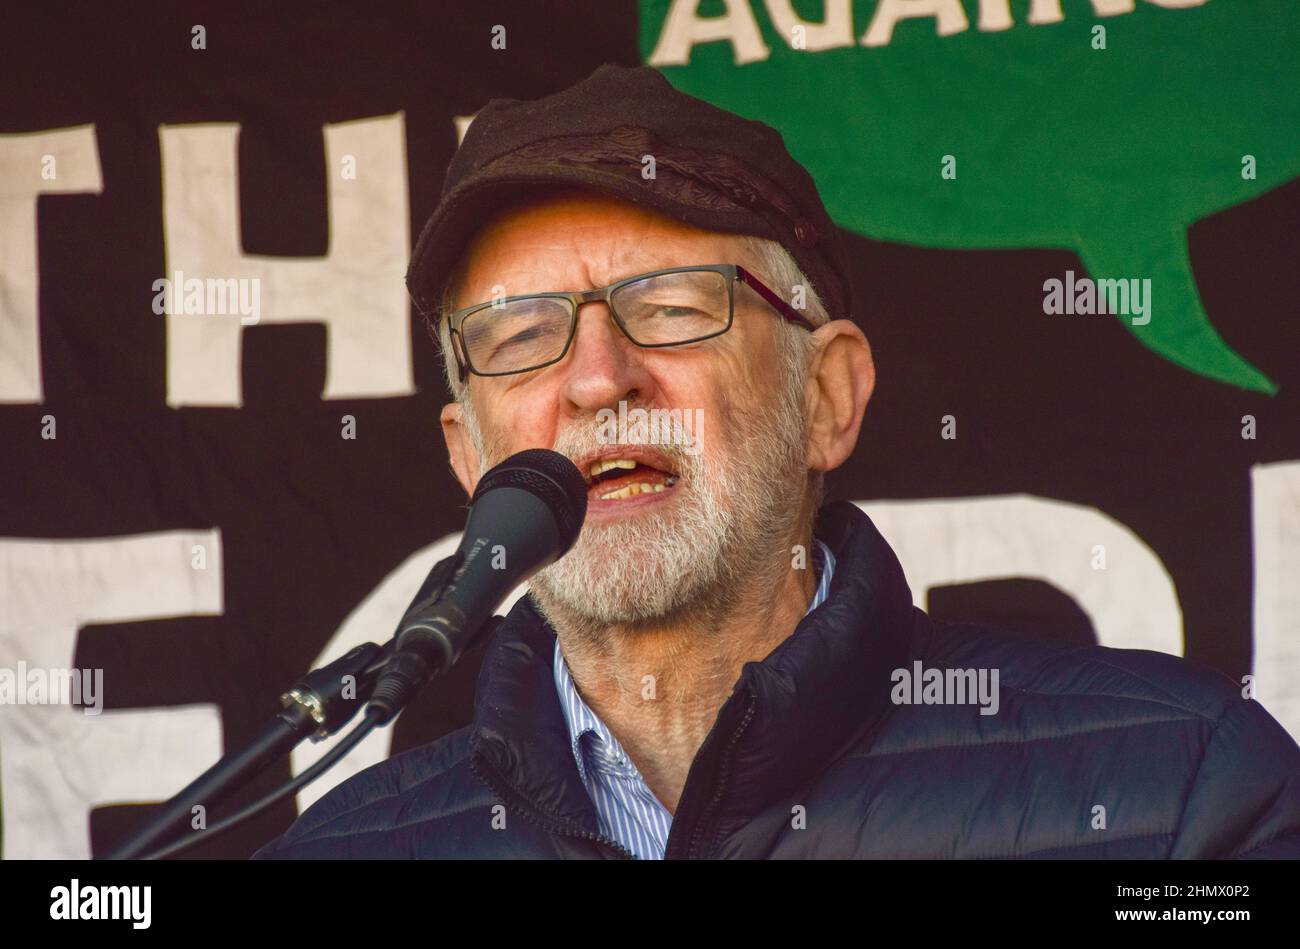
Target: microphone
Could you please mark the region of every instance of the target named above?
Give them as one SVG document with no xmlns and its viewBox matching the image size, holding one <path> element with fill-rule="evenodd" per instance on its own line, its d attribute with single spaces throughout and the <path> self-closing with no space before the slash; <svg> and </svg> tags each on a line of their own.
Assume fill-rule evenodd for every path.
<svg viewBox="0 0 1300 949">
<path fill-rule="evenodd" d="M 434 567 L 398 626 L 394 657 L 386 664 L 366 710 L 380 714 L 379 725 L 387 722 L 403 708 L 426 682 L 448 670 L 476 637 L 505 597 L 519 584 L 569 551 L 579 536 L 587 508 L 587 483 L 577 468 L 565 455 L 546 449 L 529 449 L 512 455 L 485 473 L 476 488 L 461 543 L 455 554 Z"/>
</svg>

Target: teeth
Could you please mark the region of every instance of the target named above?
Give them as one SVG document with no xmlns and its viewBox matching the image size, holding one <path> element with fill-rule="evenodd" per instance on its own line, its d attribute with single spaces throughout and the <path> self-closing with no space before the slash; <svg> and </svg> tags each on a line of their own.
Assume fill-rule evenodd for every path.
<svg viewBox="0 0 1300 949">
<path fill-rule="evenodd" d="M 601 496 L 600 500 L 613 500 L 626 499 L 642 493 L 657 493 L 664 490 L 665 486 L 661 484 L 655 485 L 643 483 L 635 483 Z"/>
<path fill-rule="evenodd" d="M 635 468 L 637 463 L 635 461 L 624 459 L 607 459 L 592 464 L 589 470 L 589 474 L 593 478 L 610 469 L 617 468 L 630 470 Z"/>
</svg>

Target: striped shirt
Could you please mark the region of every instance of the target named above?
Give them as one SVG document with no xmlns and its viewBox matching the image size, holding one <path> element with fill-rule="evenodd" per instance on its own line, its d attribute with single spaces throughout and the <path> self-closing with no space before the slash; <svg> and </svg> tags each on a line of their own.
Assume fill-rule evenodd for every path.
<svg viewBox="0 0 1300 949">
<path fill-rule="evenodd" d="M 578 693 L 557 639 L 554 652 L 554 678 L 579 773 L 596 808 L 601 833 L 641 859 L 663 859 L 673 816 L 654 795 L 619 742 Z M 819 577 L 818 585 L 806 615 L 823 603 L 827 597 L 835 565 L 834 555 L 821 540 L 815 539 L 813 558 Z"/>
</svg>

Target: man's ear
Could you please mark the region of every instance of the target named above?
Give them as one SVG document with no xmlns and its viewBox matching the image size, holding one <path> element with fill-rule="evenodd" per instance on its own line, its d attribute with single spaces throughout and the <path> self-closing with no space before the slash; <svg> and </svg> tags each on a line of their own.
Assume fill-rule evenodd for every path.
<svg viewBox="0 0 1300 949">
<path fill-rule="evenodd" d="M 838 467 L 850 456 L 857 442 L 865 410 L 874 388 L 875 372 L 871 348 L 860 328 L 850 320 L 840 319 L 828 322 L 815 331 L 814 337 L 818 342 L 812 358 L 806 393 L 809 399 L 809 468 L 828 472 Z"/>
<path fill-rule="evenodd" d="M 467 495 L 472 496 L 481 475 L 479 455 L 467 428 L 462 419 L 462 406 L 457 401 L 446 405 L 442 408 L 440 420 L 452 470 Z"/>
</svg>

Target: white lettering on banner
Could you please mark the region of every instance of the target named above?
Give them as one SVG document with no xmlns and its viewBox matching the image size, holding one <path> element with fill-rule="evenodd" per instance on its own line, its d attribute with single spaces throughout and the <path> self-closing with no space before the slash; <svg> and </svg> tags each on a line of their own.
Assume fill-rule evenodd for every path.
<svg viewBox="0 0 1300 949">
<path fill-rule="evenodd" d="M 403 118 L 401 114 L 324 126 L 327 170 L 340 168 L 343 155 L 355 157 L 356 178 L 327 174 L 329 253 L 320 258 L 276 258 L 245 254 L 241 247 L 237 154 L 239 125 L 228 123 L 160 127 L 162 162 L 166 275 L 179 271 L 209 280 L 253 280 L 261 291 L 259 324 L 317 322 L 327 327 L 327 365 L 323 399 L 399 397 L 414 394 L 409 307 L 404 281 L 409 252 L 409 221 Z M 240 353 L 245 327 L 239 318 L 167 314 L 167 404 L 174 407 L 192 405 L 241 406 Z M 142 286 L 142 304 L 152 299 L 153 291 Z"/>
<path fill-rule="evenodd" d="M 0 305 L 0 394 L 0 403 L 40 403 L 44 399 L 39 342 L 37 200 L 40 195 L 101 193 L 103 189 L 94 129 L 90 124 L 66 129 L 19 134 L 0 134 Z M 41 174 L 47 157 L 54 158 L 52 178 Z"/>
<path fill-rule="evenodd" d="M 817 51 L 855 47 L 882 47 L 892 43 L 897 25 L 911 19 L 931 19 L 936 36 L 947 37 L 966 32 L 970 24 L 961 0 L 878 0 L 860 40 L 854 41 L 850 0 L 824 0 L 821 21 L 804 20 L 795 12 L 793 0 L 762 0 L 779 37 L 794 50 Z M 768 59 L 771 54 L 750 1 L 744 0 L 723 0 L 725 13 L 715 16 L 700 16 L 701 0 L 672 0 L 647 65 L 658 67 L 687 65 L 696 45 L 722 41 L 732 43 L 734 64 L 739 66 Z M 976 28 L 981 32 L 998 32 L 1015 26 L 1009 0 L 979 0 Z M 1057 23 L 1065 19 L 1060 0 L 1030 0 L 1025 23 L 1034 26 Z M 1136 0 L 1091 0 L 1092 13 L 1099 18 L 1134 13 Z M 1185 9 L 1203 5 L 1208 0 L 1146 0 L 1150 5 L 1170 9 Z"/>
<path fill-rule="evenodd" d="M 66 705 L 27 704 L 4 708 L 0 714 L 0 797 L 4 818 L 3 859 L 87 859 L 90 855 L 88 812 L 99 805 L 166 800 L 213 763 L 221 754 L 221 718 L 215 704 L 153 709 L 109 709 L 92 717 Z M 89 624 L 223 613 L 220 532 L 175 531 L 114 538 L 63 540 L 0 538 L 0 667 L 17 668 L 20 662 L 50 670 L 72 666 L 79 628 Z M 192 568 L 192 551 L 196 544 L 208 550 L 206 569 Z M 105 687 L 110 698 L 114 689 L 110 672 Z"/>
<path fill-rule="evenodd" d="M 940 586 L 1015 577 L 1041 579 L 1071 595 L 1091 621 L 1099 643 L 1105 646 L 1147 649 L 1183 656 L 1182 614 L 1173 581 L 1155 552 L 1126 526 L 1093 508 L 1029 495 L 855 503 L 870 516 L 904 566 L 917 606 L 924 608 L 929 589 Z M 1106 548 L 1108 570 L 1094 570 L 1091 564 L 1092 548 L 1099 544 Z"/>
<path fill-rule="evenodd" d="M 1251 470 L 1254 574 L 1254 642 L 1255 698 L 1296 738 L 1300 741 L 1300 582 L 1300 473 L 1300 462 L 1292 461 L 1253 466 Z"/>
<path fill-rule="evenodd" d="M 466 116 L 454 116 L 454 122 L 458 147 L 463 141 L 464 137 L 473 121 L 474 115 Z"/>
<path fill-rule="evenodd" d="M 822 21 L 811 21 L 802 19 L 793 8 L 793 0 L 767 0 L 766 7 L 773 24 L 779 34 L 786 39 L 796 36 L 795 29 L 802 29 L 802 45 L 796 48 L 813 51 L 853 46 L 853 33 L 851 0 L 824 0 Z"/>
<path fill-rule="evenodd" d="M 646 64 L 654 66 L 687 65 L 694 45 L 719 41 L 732 42 L 735 65 L 742 65 L 767 59 L 771 51 L 764 41 L 756 19 L 746 0 L 724 0 L 725 14 L 718 16 L 702 17 L 697 14 L 701 0 L 674 0 L 665 17 L 659 39 Z"/>
</svg>

